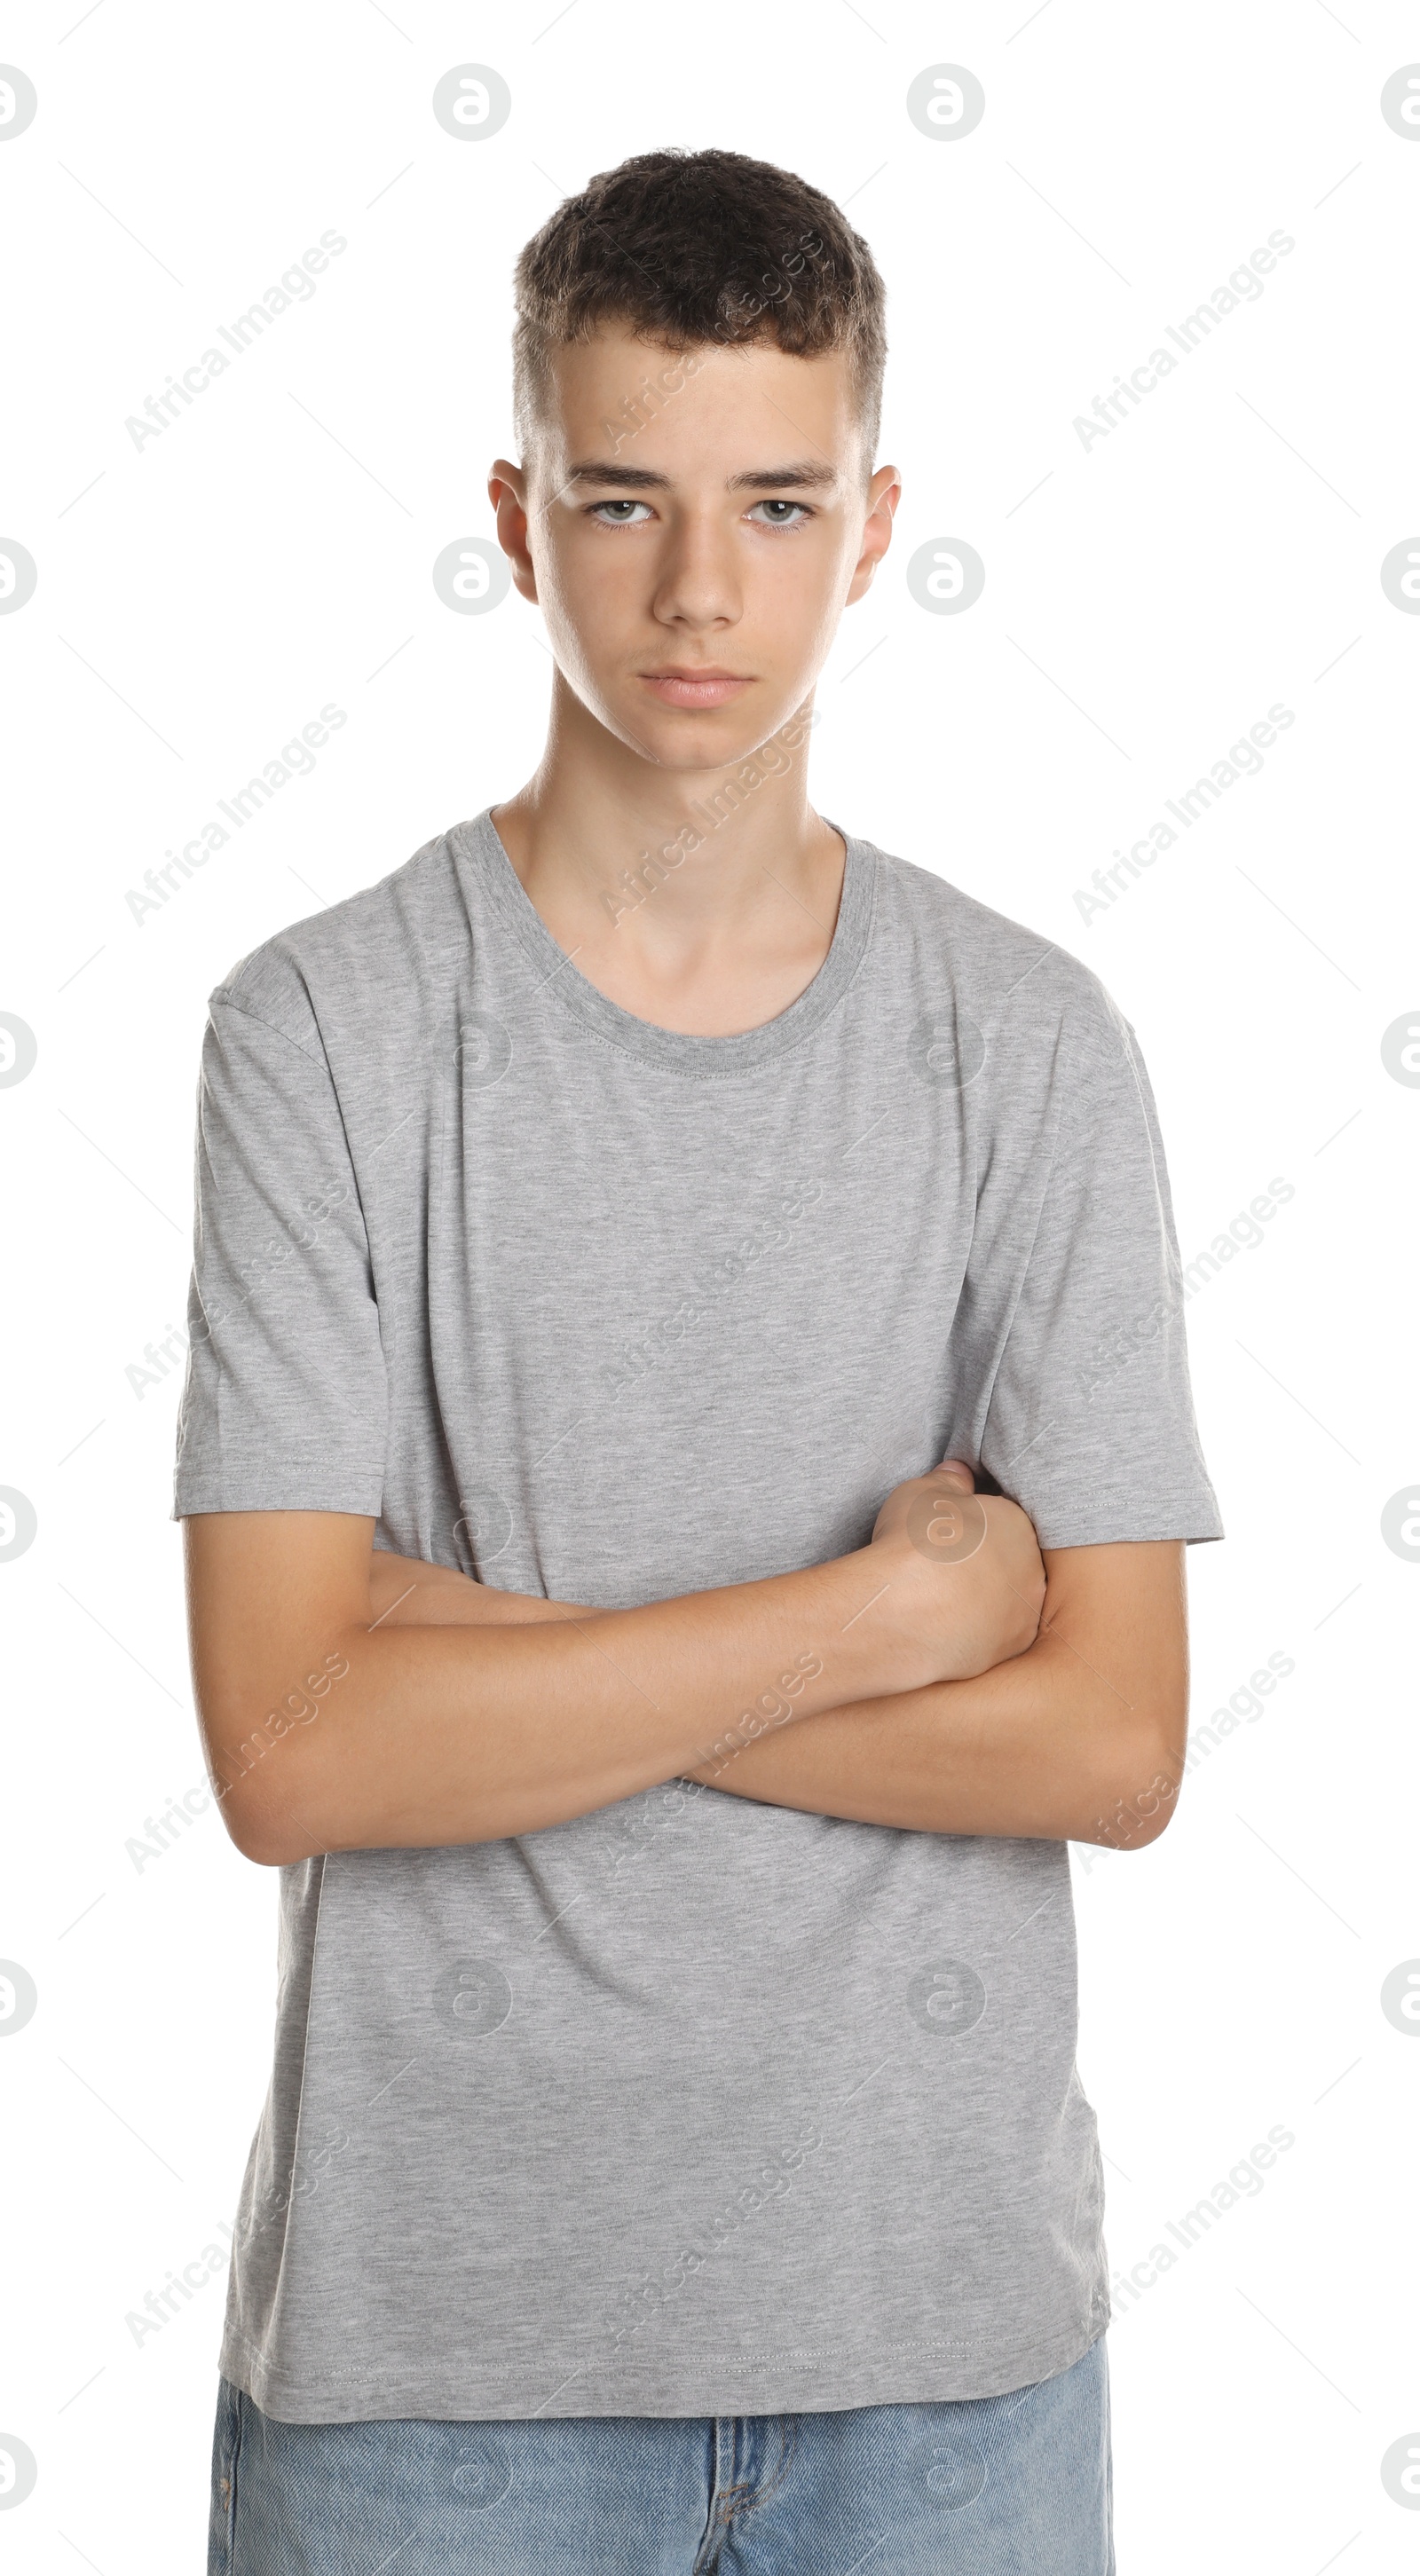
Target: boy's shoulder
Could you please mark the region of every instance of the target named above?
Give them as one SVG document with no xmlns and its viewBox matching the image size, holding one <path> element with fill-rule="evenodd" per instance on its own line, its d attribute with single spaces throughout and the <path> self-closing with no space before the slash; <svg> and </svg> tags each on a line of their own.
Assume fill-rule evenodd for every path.
<svg viewBox="0 0 1420 2576">
<path fill-rule="evenodd" d="M 928 975 L 939 966 L 946 997 L 985 1026 L 999 1027 L 1008 1014 L 1040 1039 L 1059 1032 L 1114 1060 L 1133 1036 L 1127 1021 L 1100 978 L 1082 961 L 1038 931 L 994 909 L 931 870 L 867 844 L 879 873 L 878 915 L 885 937 L 913 950 Z"/>
<path fill-rule="evenodd" d="M 239 959 L 213 990 L 209 1000 L 247 1011 L 310 1047 L 323 1007 L 379 994 L 396 1010 L 401 991 L 419 988 L 430 958 L 468 932 L 467 914 L 460 899 L 452 831 L 437 835 L 376 883 L 280 929 Z"/>
</svg>

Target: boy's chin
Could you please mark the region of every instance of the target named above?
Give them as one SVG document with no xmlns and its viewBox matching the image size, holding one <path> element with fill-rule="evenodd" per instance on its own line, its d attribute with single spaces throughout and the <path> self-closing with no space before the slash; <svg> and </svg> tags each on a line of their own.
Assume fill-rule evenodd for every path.
<svg viewBox="0 0 1420 2576">
<path fill-rule="evenodd" d="M 657 767 L 689 773 L 725 770 L 750 759 L 780 726 L 789 722 L 795 711 L 787 706 L 770 727 L 765 725 L 763 703 L 756 694 L 753 716 L 743 699 L 712 710 L 673 709 L 654 703 L 629 710 L 599 710 L 599 720 L 628 748 Z"/>
</svg>

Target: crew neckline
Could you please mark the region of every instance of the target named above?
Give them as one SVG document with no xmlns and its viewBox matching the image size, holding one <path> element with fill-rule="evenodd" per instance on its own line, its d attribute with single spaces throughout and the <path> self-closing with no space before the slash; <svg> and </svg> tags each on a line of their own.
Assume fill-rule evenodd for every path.
<svg viewBox="0 0 1420 2576">
<path fill-rule="evenodd" d="M 492 821 L 491 806 L 452 831 L 449 841 L 459 864 L 478 880 L 500 919 L 535 968 L 539 987 L 551 1001 L 619 1050 L 672 1071 L 703 1078 L 756 1070 L 814 1034 L 838 1005 L 862 962 L 872 923 L 876 875 L 874 850 L 828 817 L 822 817 L 846 844 L 846 859 L 838 915 L 830 947 L 815 977 L 780 1014 L 749 1030 L 721 1036 L 672 1031 L 626 1011 L 590 982 L 556 941 L 523 886 Z"/>
</svg>

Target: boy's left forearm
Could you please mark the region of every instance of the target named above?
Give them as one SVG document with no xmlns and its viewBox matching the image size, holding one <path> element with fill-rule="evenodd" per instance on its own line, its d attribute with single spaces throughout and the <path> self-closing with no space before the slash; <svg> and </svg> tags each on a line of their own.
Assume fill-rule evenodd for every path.
<svg viewBox="0 0 1420 2576">
<path fill-rule="evenodd" d="M 806 1726 L 782 1727 L 689 1775 L 725 1793 L 810 1812 L 897 1828 L 951 1834 L 1098 1841 L 1134 1848 L 1154 1839 L 1170 1818 L 1182 1766 L 1180 1745 L 1156 1721 L 1125 1703 L 1060 1639 L 1045 1631 L 1027 1652 L 977 1677 L 826 1711 Z"/>
</svg>

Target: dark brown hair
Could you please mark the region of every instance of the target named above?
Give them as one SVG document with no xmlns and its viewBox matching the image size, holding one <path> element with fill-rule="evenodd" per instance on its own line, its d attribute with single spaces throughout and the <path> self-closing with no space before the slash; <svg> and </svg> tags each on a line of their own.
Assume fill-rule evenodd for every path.
<svg viewBox="0 0 1420 2576">
<path fill-rule="evenodd" d="M 647 341 L 673 350 L 771 340 L 788 354 L 809 356 L 840 349 L 849 355 L 870 464 L 876 448 L 886 347 L 883 285 L 866 243 L 829 198 L 794 174 L 734 152 L 667 150 L 638 155 L 592 178 L 582 192 L 567 199 L 522 250 L 515 268 L 514 399 L 518 436 L 528 443 L 545 400 L 550 349 L 592 337 L 600 323 L 621 323 Z"/>
</svg>

